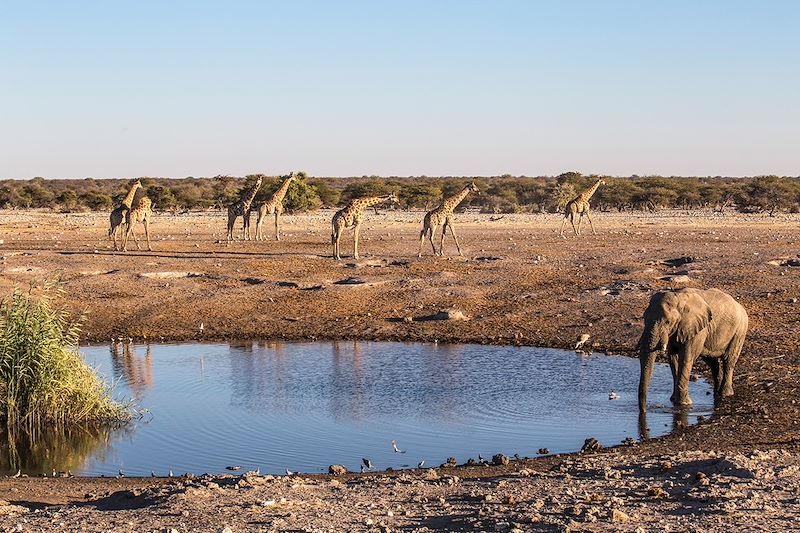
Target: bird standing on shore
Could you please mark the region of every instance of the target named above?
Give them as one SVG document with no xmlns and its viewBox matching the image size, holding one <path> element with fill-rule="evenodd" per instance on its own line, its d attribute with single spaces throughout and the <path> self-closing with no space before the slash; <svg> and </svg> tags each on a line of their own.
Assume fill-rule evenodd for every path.
<svg viewBox="0 0 800 533">
<path fill-rule="evenodd" d="M 396 453 L 407 453 L 405 452 L 407 451 L 401 450 L 398 448 L 395 440 L 392 440 L 391 442 L 393 450 Z"/>
</svg>

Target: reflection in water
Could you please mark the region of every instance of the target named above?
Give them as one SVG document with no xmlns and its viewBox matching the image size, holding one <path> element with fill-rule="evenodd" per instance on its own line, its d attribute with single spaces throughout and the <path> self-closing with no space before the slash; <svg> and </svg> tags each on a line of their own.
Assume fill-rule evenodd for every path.
<svg viewBox="0 0 800 533">
<path fill-rule="evenodd" d="M 685 424 L 688 416 L 661 408 L 652 409 L 648 419 L 638 420 L 637 396 L 639 365 L 637 359 L 605 356 L 578 357 L 574 353 L 540 348 L 338 341 L 315 343 L 245 342 L 226 344 L 158 345 L 151 347 L 122 345 L 81 349 L 88 362 L 119 379 L 117 396 L 134 396 L 138 405 L 151 413 L 146 423 L 138 422 L 129 432 L 90 455 L 83 465 L 71 468 L 77 473 L 114 474 L 122 467 L 128 475 L 174 472 L 223 472 L 226 465 L 237 464 L 276 473 L 289 470 L 315 472 L 337 462 L 357 471 L 362 457 L 370 457 L 377 468 L 399 468 L 425 460 L 427 464 L 438 464 L 451 455 L 462 461 L 479 454 L 533 455 L 543 446 L 556 453 L 577 450 L 589 435 L 610 446 L 641 433 L 661 436 L 673 425 Z M 654 406 L 668 398 L 673 384 L 668 365 L 658 365 L 650 387 Z M 709 385 L 697 381 L 691 395 L 702 398 Z M 407 454 L 395 454 L 389 444 L 394 439 Z M 692 413 L 710 412 L 710 405 L 694 405 Z M 608 392 L 614 389 L 620 399 L 609 402 Z"/>
<path fill-rule="evenodd" d="M 140 401 L 146 391 L 153 386 L 153 377 L 151 353 L 151 343 L 146 343 L 146 353 L 144 359 L 138 358 L 135 346 L 131 341 L 125 342 L 112 341 L 111 348 L 111 354 L 115 380 L 122 378 L 130 389 L 135 400 Z"/>
<path fill-rule="evenodd" d="M 75 428 L 68 432 L 48 431 L 32 436 L 26 433 L 12 436 L 6 431 L 0 432 L 0 470 L 5 474 L 15 473 L 19 470 L 30 475 L 45 474 L 49 476 L 54 472 L 65 473 L 80 469 L 89 457 L 104 457 L 111 445 L 113 430 L 109 428 Z"/>
<path fill-rule="evenodd" d="M 678 431 L 688 427 L 688 419 L 689 409 L 684 407 L 672 407 L 668 409 L 672 414 L 672 418 L 671 431 Z M 647 421 L 647 412 L 640 412 L 638 420 L 638 434 L 641 440 L 645 440 L 650 439 L 651 431 Z"/>
</svg>

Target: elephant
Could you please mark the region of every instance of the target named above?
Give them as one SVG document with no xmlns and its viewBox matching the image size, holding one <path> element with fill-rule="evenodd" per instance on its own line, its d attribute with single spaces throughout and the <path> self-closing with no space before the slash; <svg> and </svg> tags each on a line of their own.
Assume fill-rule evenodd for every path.
<svg viewBox="0 0 800 533">
<path fill-rule="evenodd" d="M 715 401 L 734 394 L 732 383 L 734 367 L 740 354 L 748 328 L 748 316 L 744 307 L 728 294 L 718 289 L 703 290 L 691 288 L 677 290 L 665 290 L 653 294 L 644 315 L 644 330 L 638 344 L 641 371 L 638 392 L 639 411 L 643 413 L 646 409 L 648 388 L 657 354 L 662 352 L 667 356 L 673 376 L 673 390 L 671 401 L 678 406 L 687 406 L 692 404 L 688 394 L 688 383 L 694 362 L 700 356 L 709 366 L 713 377 Z"/>
</svg>

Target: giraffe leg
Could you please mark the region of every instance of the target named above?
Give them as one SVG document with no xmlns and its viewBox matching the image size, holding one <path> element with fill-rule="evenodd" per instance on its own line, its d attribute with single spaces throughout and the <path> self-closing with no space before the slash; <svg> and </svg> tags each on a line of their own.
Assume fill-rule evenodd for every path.
<svg viewBox="0 0 800 533">
<path fill-rule="evenodd" d="M 559 235 L 562 237 L 564 236 L 564 229 L 566 222 L 568 218 L 568 215 L 565 215 L 562 221 L 562 223 Z"/>
<path fill-rule="evenodd" d="M 419 250 L 418 257 L 422 257 L 422 250 L 427 231 L 428 231 L 428 226 L 424 226 L 423 230 L 420 233 L 420 245 Z"/>
<path fill-rule="evenodd" d="M 354 259 L 359 259 L 358 251 L 358 247 L 360 227 L 360 222 L 357 222 L 354 226 Z"/>
<path fill-rule="evenodd" d="M 446 218 L 444 222 L 442 225 L 442 230 L 440 242 L 439 253 L 436 255 L 443 256 L 443 244 L 449 223 L 448 222 Z"/>
<path fill-rule="evenodd" d="M 451 234 L 456 244 L 459 255 L 459 256 L 463 256 L 454 228 L 453 222 L 451 221 L 447 224 L 450 229 Z"/>
<path fill-rule="evenodd" d="M 235 225 L 236 215 L 229 211 L 228 217 L 227 230 L 227 239 L 229 242 L 233 240 L 233 233 Z"/>
<path fill-rule="evenodd" d="M 149 216 L 143 220 L 145 230 L 147 245 L 147 247 L 148 251 L 152 251 L 151 242 L 150 244 L 149 225 Z"/>
<path fill-rule="evenodd" d="M 334 259 L 339 260 L 340 258 L 339 246 L 340 244 L 341 228 L 335 222 L 332 229 L 331 240 L 333 248 L 333 255 Z"/>
<path fill-rule="evenodd" d="M 579 220 L 577 230 L 577 235 L 580 235 L 580 231 L 583 217 L 583 213 L 582 211 L 579 215 Z"/>
<path fill-rule="evenodd" d="M 597 235 L 597 234 L 593 225 L 593 222 L 589 211 L 587 209 L 586 214 L 587 218 L 588 218 L 593 235 Z"/>
<path fill-rule="evenodd" d="M 135 222 L 132 222 L 132 224 L 130 230 L 130 234 L 132 235 L 135 245 L 136 243 L 137 250 L 140 250 L 140 247 L 138 243 L 138 240 L 135 233 Z"/>
<path fill-rule="evenodd" d="M 438 256 L 439 255 L 436 249 L 433 241 L 433 237 L 437 228 L 438 228 L 438 224 L 436 225 L 431 225 L 428 235 L 434 256 Z"/>
<path fill-rule="evenodd" d="M 277 208 L 275 211 L 275 237 L 276 241 L 280 241 L 279 232 L 279 212 Z"/>
<path fill-rule="evenodd" d="M 579 230 L 575 228 L 574 218 L 575 214 L 574 213 L 570 213 L 570 221 L 574 231 L 576 235 L 579 235 Z"/>
<path fill-rule="evenodd" d="M 250 210 L 242 213 L 243 223 L 243 240 L 250 240 Z"/>
</svg>

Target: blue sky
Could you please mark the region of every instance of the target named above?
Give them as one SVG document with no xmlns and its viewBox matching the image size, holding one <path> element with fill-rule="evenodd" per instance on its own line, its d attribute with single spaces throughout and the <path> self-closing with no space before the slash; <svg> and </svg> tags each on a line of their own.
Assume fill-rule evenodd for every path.
<svg viewBox="0 0 800 533">
<path fill-rule="evenodd" d="M 557 174 L 566 170 L 610 174 L 717 175 L 800 174 L 800 2 L 788 1 L 454 1 L 269 1 L 0 2 L 0 178 L 61 177 L 201 176 L 285 173 L 294 168 L 317 176 Z"/>
</svg>

